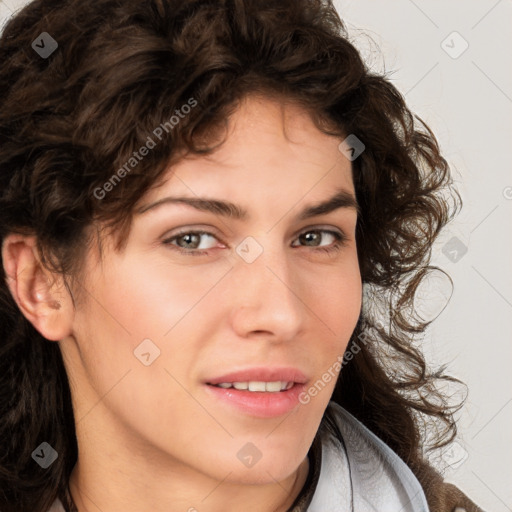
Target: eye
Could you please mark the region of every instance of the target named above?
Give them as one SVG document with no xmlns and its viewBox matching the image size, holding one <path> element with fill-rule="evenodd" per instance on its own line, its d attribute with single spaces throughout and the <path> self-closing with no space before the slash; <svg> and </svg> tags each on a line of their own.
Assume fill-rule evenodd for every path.
<svg viewBox="0 0 512 512">
<path fill-rule="evenodd" d="M 190 255 L 201 255 L 208 254 L 208 252 L 203 250 L 198 250 L 201 245 L 201 237 L 209 237 L 213 239 L 217 239 L 214 235 L 205 231 L 184 231 L 162 241 L 166 245 L 170 245 L 174 249 L 179 251 L 180 253 Z M 204 247 L 203 245 L 202 249 L 210 249 L 213 247 Z M 172 243 L 175 241 L 179 242 L 176 244 Z"/>
<path fill-rule="evenodd" d="M 205 239 L 218 240 L 216 236 L 209 232 L 205 231 L 183 231 L 165 239 L 162 243 L 177 251 L 181 254 L 194 256 L 207 255 L 209 250 L 215 246 L 208 243 L 201 244 L 201 238 Z M 314 251 L 322 251 L 327 253 L 340 250 L 347 240 L 346 236 L 342 233 L 334 230 L 318 229 L 309 229 L 308 231 L 304 231 L 298 236 L 297 240 Z M 325 235 L 334 240 L 330 244 L 324 245 L 319 244 Z M 297 247 L 295 244 L 291 247 Z"/>
<path fill-rule="evenodd" d="M 346 236 L 342 233 L 334 230 L 318 229 L 310 229 L 301 233 L 297 239 L 302 242 L 307 244 L 307 246 L 312 247 L 316 251 L 331 252 L 340 250 L 341 248 L 347 240 Z M 335 240 L 326 246 L 316 245 L 316 243 L 321 241 L 323 235 L 326 234 Z"/>
</svg>

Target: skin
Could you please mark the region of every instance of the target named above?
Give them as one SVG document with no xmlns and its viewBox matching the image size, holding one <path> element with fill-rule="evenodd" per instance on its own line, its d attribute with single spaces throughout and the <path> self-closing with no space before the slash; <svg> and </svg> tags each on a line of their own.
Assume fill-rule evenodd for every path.
<svg viewBox="0 0 512 512">
<path fill-rule="evenodd" d="M 164 182 L 147 193 L 140 204 L 145 205 L 171 195 L 204 196 L 231 201 L 249 210 L 249 220 L 236 220 L 176 204 L 166 204 L 134 217 L 126 248 L 118 254 L 105 236 L 101 261 L 95 243 L 87 252 L 81 286 L 87 291 L 75 310 L 59 275 L 52 275 L 40 265 L 33 238 L 12 234 L 3 242 L 2 255 L 11 291 L 22 312 L 47 340 L 59 342 L 71 387 L 80 455 L 69 482 L 80 512 L 142 512 L 287 511 L 302 488 L 308 474 L 307 454 L 333 390 L 334 378 L 306 405 L 299 404 L 290 414 L 272 418 L 253 417 L 213 400 L 205 390 L 203 379 L 254 365 L 294 366 L 308 376 L 308 387 L 319 379 L 345 350 L 361 310 L 361 280 L 355 243 L 356 210 L 348 207 L 301 221 L 295 218 L 304 207 L 328 199 L 340 187 L 354 195 L 350 161 L 337 149 L 341 139 L 321 133 L 304 110 L 292 103 L 252 96 L 246 98 L 230 119 L 227 139 L 213 155 L 185 158 L 169 169 Z M 248 236 L 252 236 L 264 250 L 251 264 L 243 260 L 234 249 Z M 134 355 L 135 348 L 147 337 L 159 348 L 161 355 L 146 367 Z M 250 469 L 236 457 L 239 450 L 250 441 L 263 455 Z M 194 240 L 174 239 L 173 245 L 163 243 L 181 228 L 203 229 L 214 234 Z M 339 251 L 328 253 L 317 250 L 337 243 L 333 236 L 319 229 L 342 231 L 346 238 Z M 172 249 L 195 247 L 209 252 L 195 257 Z M 304 231 L 318 233 L 312 243 L 298 238 Z"/>
</svg>

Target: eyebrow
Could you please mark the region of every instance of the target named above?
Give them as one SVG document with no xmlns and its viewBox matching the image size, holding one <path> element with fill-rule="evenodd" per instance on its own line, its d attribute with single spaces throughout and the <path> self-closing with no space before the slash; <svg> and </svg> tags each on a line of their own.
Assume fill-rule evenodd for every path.
<svg viewBox="0 0 512 512">
<path fill-rule="evenodd" d="M 159 207 L 165 204 L 185 204 L 201 211 L 208 212 L 237 220 L 249 220 L 249 214 L 247 210 L 231 202 L 212 198 L 185 197 L 165 197 L 147 205 L 143 206 L 136 211 L 136 214 L 141 215 L 152 209 Z M 335 195 L 324 201 L 309 206 L 302 210 L 297 217 L 301 221 L 315 216 L 327 214 L 340 208 L 345 208 L 354 209 L 358 213 L 361 211 L 354 195 L 345 190 L 339 190 Z"/>
</svg>

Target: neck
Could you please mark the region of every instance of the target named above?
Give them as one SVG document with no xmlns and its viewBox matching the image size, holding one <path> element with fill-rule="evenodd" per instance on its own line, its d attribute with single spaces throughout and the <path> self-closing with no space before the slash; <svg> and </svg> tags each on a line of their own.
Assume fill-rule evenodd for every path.
<svg viewBox="0 0 512 512">
<path fill-rule="evenodd" d="M 274 484 L 245 486 L 240 484 L 223 481 L 215 481 L 206 477 L 190 479 L 178 471 L 170 471 L 168 478 L 163 478 L 160 472 L 157 476 L 141 470 L 134 460 L 132 466 L 139 469 L 129 476 L 130 471 L 128 466 L 115 468 L 111 466 L 107 473 L 99 467 L 91 468 L 88 463 L 77 462 L 70 477 L 69 486 L 70 492 L 78 512 L 112 512 L 120 510 L 128 512 L 238 512 L 242 509 L 246 512 L 287 512 L 300 492 L 306 481 L 309 468 L 309 462 L 307 457 L 295 473 L 285 480 Z"/>
</svg>

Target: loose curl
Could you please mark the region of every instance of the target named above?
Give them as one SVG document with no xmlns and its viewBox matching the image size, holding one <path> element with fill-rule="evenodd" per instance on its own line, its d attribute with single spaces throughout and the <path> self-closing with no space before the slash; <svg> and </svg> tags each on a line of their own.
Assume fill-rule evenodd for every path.
<svg viewBox="0 0 512 512">
<path fill-rule="evenodd" d="M 375 303 L 394 299 L 388 326 L 364 308 L 347 350 L 351 350 L 360 338 L 371 333 L 371 344 L 360 344 L 359 354 L 341 371 L 332 399 L 347 409 L 397 452 L 417 475 L 434 510 L 438 475 L 427 463 L 423 448 L 422 421 L 430 419 L 436 424 L 433 448 L 449 443 L 456 431 L 452 407 L 438 388 L 438 381 L 456 380 L 438 371 L 430 371 L 415 340 L 428 324 L 415 324 L 403 311 L 414 302 L 416 288 L 428 269 L 432 245 L 440 230 L 456 212 L 461 202 L 451 187 L 449 168 L 430 129 L 408 110 L 403 97 L 389 81 L 366 67 L 330 1 L 312 0 L 95 0 L 35 0 L 9 20 L 0 39 L 0 240 L 10 233 L 35 234 L 44 266 L 73 280 L 78 278 L 85 253 L 99 223 L 111 230 L 120 251 L 126 241 L 134 208 L 143 195 L 161 179 L 169 164 L 185 153 L 207 154 L 215 150 L 225 122 L 247 94 L 256 93 L 294 101 L 308 111 L 321 131 L 343 137 L 353 133 L 365 144 L 365 151 L 352 163 L 356 197 L 361 208 L 356 235 L 362 281 Z M 3 265 L 0 293 L 0 509 L 5 512 L 45 512 L 58 496 L 68 511 L 75 508 L 66 486 L 78 456 L 70 389 L 58 345 L 45 340 L 19 310 L 8 289 Z M 124 165 L 152 131 L 192 97 L 198 105 L 101 201 L 93 193 Z M 42 471 L 31 459 L 31 452 L 43 441 L 49 442 L 60 455 L 50 468 Z M 45 30 L 58 42 L 58 49 L 45 60 L 30 45 Z"/>
</svg>

